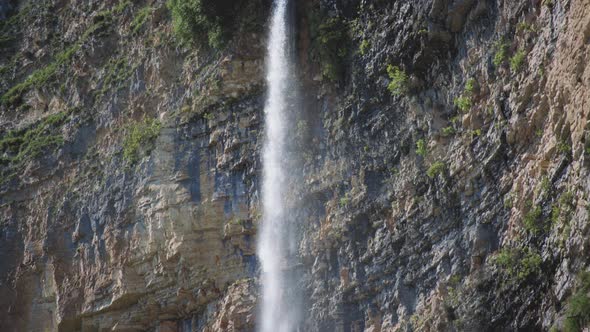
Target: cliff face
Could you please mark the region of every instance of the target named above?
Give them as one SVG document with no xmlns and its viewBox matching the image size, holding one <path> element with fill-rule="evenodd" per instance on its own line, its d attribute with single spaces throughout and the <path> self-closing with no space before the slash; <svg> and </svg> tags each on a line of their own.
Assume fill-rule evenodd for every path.
<svg viewBox="0 0 590 332">
<path fill-rule="evenodd" d="M 584 0 L 524 1 L 443 0 L 397 1 L 311 0 L 296 2 L 297 46 L 304 104 L 296 124 L 296 144 L 302 155 L 301 182 L 293 196 L 301 231 L 295 235 L 302 258 L 300 285 L 307 296 L 305 331 L 415 331 L 579 330 L 588 323 L 590 279 L 586 274 L 589 247 L 588 116 L 590 109 L 590 3 Z M 260 154 L 263 121 L 265 29 L 271 1 L 246 0 L 235 3 L 191 42 L 181 42 L 170 1 L 90 1 L 47 0 L 0 3 L 0 66 L 2 102 L 0 119 L 0 331 L 253 331 L 258 293 L 255 236 L 259 220 Z"/>
<path fill-rule="evenodd" d="M 243 279 L 255 275 L 254 241 L 257 189 L 259 136 L 263 68 L 264 38 L 262 34 L 239 35 L 225 52 L 192 52 L 175 46 L 165 2 L 136 3 L 93 1 L 85 3 L 48 1 L 19 3 L 14 24 L 4 28 L 17 37 L 5 44 L 3 90 L 32 77 L 66 57 L 43 82 L 34 82 L 17 95 L 18 100 L 5 102 L 3 107 L 2 232 L 2 318 L 2 331 L 82 331 L 165 329 L 177 325 L 201 330 L 206 324 L 213 328 L 213 316 L 221 314 L 216 305 L 232 300 L 232 295 L 222 300 L 228 289 L 247 293 L 254 289 Z M 252 326 L 252 319 L 244 319 L 238 327 Z M 251 303 L 255 300 L 241 296 L 240 303 Z"/>
</svg>

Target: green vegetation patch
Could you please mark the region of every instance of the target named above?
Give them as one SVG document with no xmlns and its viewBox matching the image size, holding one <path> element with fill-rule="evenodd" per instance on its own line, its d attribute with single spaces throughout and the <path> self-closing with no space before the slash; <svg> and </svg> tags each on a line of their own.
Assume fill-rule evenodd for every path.
<svg viewBox="0 0 590 332">
<path fill-rule="evenodd" d="M 130 61 L 123 57 L 118 58 L 113 58 L 109 61 L 105 67 L 105 76 L 100 88 L 97 92 L 98 97 L 105 95 L 108 91 L 112 91 L 114 89 L 119 90 L 124 86 L 123 83 L 125 81 L 132 75 L 135 68 L 129 64 Z"/>
<path fill-rule="evenodd" d="M 537 207 L 530 209 L 525 215 L 523 219 L 523 224 L 526 230 L 533 234 L 537 234 L 542 230 L 541 223 L 542 212 L 541 208 L 537 206 Z"/>
<path fill-rule="evenodd" d="M 359 52 L 361 55 L 365 55 L 370 48 L 371 46 L 369 41 L 365 39 L 360 43 L 359 48 Z"/>
<path fill-rule="evenodd" d="M 390 79 L 390 82 L 388 86 L 388 89 L 391 94 L 395 96 L 400 95 L 407 93 L 408 89 L 408 76 L 405 71 L 404 71 L 397 66 L 389 65 L 387 67 L 387 72 Z"/>
<path fill-rule="evenodd" d="M 125 10 L 126 9 L 132 5 L 132 4 L 130 0 L 123 0 L 118 3 L 113 10 L 114 13 L 118 15 L 124 12 Z"/>
<path fill-rule="evenodd" d="M 142 122 L 138 122 L 130 125 L 126 128 L 126 134 L 123 143 L 123 159 L 130 164 L 134 164 L 143 157 L 149 155 L 155 146 L 155 139 L 159 136 L 161 128 L 161 123 L 156 119 L 146 119 Z"/>
<path fill-rule="evenodd" d="M 552 206 L 551 213 L 551 225 L 557 230 L 558 238 L 558 243 L 562 248 L 566 242 L 571 231 L 571 227 L 570 223 L 572 215 L 575 211 L 575 207 L 574 196 L 572 192 L 566 192 L 561 195 L 556 203 Z"/>
<path fill-rule="evenodd" d="M 569 219 L 574 211 L 575 206 L 574 205 L 574 196 L 572 192 L 564 192 L 559 198 L 557 204 L 554 205 L 552 209 L 551 220 L 553 224 L 557 224 L 561 221 L 569 223 Z"/>
<path fill-rule="evenodd" d="M 102 31 L 106 30 L 112 23 L 113 19 L 113 11 L 109 10 L 105 10 L 98 13 L 94 18 L 93 23 L 83 34 L 78 43 L 83 44 L 91 35 L 98 34 Z"/>
<path fill-rule="evenodd" d="M 465 90 L 464 88 L 465 93 L 469 95 L 473 95 L 475 88 L 476 83 L 475 79 L 471 78 L 472 79 L 468 79 L 465 85 Z"/>
<path fill-rule="evenodd" d="M 539 195 L 544 195 L 550 192 L 551 188 L 552 185 L 548 176 L 543 176 L 540 183 L 539 190 Z"/>
<path fill-rule="evenodd" d="M 65 121 L 68 115 L 68 112 L 61 112 L 48 116 L 39 123 L 28 128 L 20 130 L 10 131 L 0 139 L 0 153 L 2 156 L 0 159 L 0 164 L 17 165 L 25 161 L 30 160 L 38 156 L 62 145 L 64 141 L 63 136 L 57 131 Z"/>
<path fill-rule="evenodd" d="M 444 172 L 446 168 L 446 164 L 444 162 L 440 162 L 440 161 L 432 164 L 429 168 L 426 173 L 428 177 L 433 178 Z"/>
<path fill-rule="evenodd" d="M 143 7 L 145 8 L 140 9 L 131 23 L 130 27 L 133 34 L 137 34 L 147 21 L 150 16 L 151 16 L 153 9 L 153 8 L 149 6 Z"/>
<path fill-rule="evenodd" d="M 44 67 L 37 70 L 30 74 L 23 82 L 19 83 L 12 87 L 0 98 L 0 102 L 4 104 L 14 104 L 26 90 L 35 87 L 39 87 L 48 83 L 61 67 L 68 64 L 84 42 L 93 34 L 108 26 L 112 19 L 112 12 L 107 10 L 99 13 L 94 17 L 94 23 L 86 30 L 78 41 L 63 51 L 55 55 L 53 61 L 48 64 Z"/>
<path fill-rule="evenodd" d="M 341 80 L 344 74 L 345 62 L 348 52 L 347 48 L 349 43 L 346 24 L 342 18 L 338 17 L 330 17 L 323 21 L 319 26 L 317 30 L 316 44 L 316 50 L 319 54 L 320 59 L 322 76 L 328 80 L 333 82 L 337 82 Z"/>
<path fill-rule="evenodd" d="M 347 194 L 345 196 L 340 198 L 339 203 L 340 207 L 343 208 L 348 206 L 350 201 L 350 199 L 347 192 Z"/>
<path fill-rule="evenodd" d="M 7 104 L 13 104 L 20 96 L 24 91 L 32 87 L 38 87 L 48 82 L 57 71 L 60 66 L 70 60 L 79 49 L 79 44 L 75 44 L 64 51 L 59 53 L 55 56 L 54 61 L 45 67 L 34 72 L 30 75 L 22 82 L 9 89 L 1 98 L 2 103 Z"/>
<path fill-rule="evenodd" d="M 537 28 L 534 26 L 526 22 L 519 22 L 517 26 L 517 31 L 528 32 L 537 32 Z"/>
<path fill-rule="evenodd" d="M 459 97 L 455 98 L 454 103 L 455 106 L 463 112 L 467 112 L 471 109 L 472 105 L 472 102 L 470 97 L 464 96 Z"/>
<path fill-rule="evenodd" d="M 510 67 L 512 71 L 516 73 L 520 71 L 521 70 L 525 60 L 526 55 L 525 55 L 524 51 L 520 50 L 518 50 L 510 59 Z"/>
<path fill-rule="evenodd" d="M 499 252 L 493 259 L 493 263 L 499 267 L 510 277 L 512 281 L 523 281 L 531 276 L 539 273 L 541 270 L 542 257 L 533 249 L 529 248 L 522 249 L 518 248 L 502 248 Z"/>
<path fill-rule="evenodd" d="M 561 140 L 557 145 L 557 149 L 560 153 L 564 154 L 568 154 L 571 153 L 572 149 L 571 145 L 566 141 L 568 140 Z"/>
<path fill-rule="evenodd" d="M 424 157 L 426 156 L 427 152 L 427 147 L 426 143 L 424 139 L 419 139 L 416 143 L 416 153 L 421 156 Z"/>
<path fill-rule="evenodd" d="M 457 108 L 463 112 L 467 112 L 471 109 L 473 105 L 472 100 L 473 95 L 475 91 L 476 81 L 472 78 L 468 79 L 465 85 L 464 90 L 461 96 L 454 99 L 454 104 Z"/>
<path fill-rule="evenodd" d="M 564 322 L 564 332 L 579 332 L 590 323 L 590 299 L 588 296 L 588 292 L 590 292 L 590 272 L 581 272 L 578 276 L 577 286 L 574 292 L 567 301 L 566 318 Z"/>
<path fill-rule="evenodd" d="M 493 59 L 493 63 L 495 67 L 499 67 L 506 61 L 508 54 L 508 43 L 506 43 L 502 38 L 501 40 L 497 42 L 494 46 L 495 52 Z"/>
<path fill-rule="evenodd" d="M 455 128 L 453 126 L 449 126 L 442 129 L 442 136 L 444 137 L 448 137 L 453 136 L 456 132 Z"/>
<path fill-rule="evenodd" d="M 194 45 L 204 40 L 213 48 L 219 49 L 225 44 L 229 31 L 233 24 L 236 16 L 236 10 L 240 8 L 241 1 L 227 0 L 167 0 L 167 6 L 171 13 L 174 32 L 181 43 L 189 45 Z"/>
</svg>

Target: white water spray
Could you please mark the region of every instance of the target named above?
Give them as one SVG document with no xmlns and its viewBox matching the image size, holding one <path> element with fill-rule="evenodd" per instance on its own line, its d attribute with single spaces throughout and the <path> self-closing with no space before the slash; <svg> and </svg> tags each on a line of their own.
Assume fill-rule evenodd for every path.
<svg viewBox="0 0 590 332">
<path fill-rule="evenodd" d="M 291 106 L 289 102 L 294 86 L 289 48 L 288 13 L 288 0 L 275 0 L 273 11 L 267 50 L 267 60 L 266 77 L 268 89 L 265 110 L 266 134 L 263 155 L 263 179 L 262 190 L 263 220 L 258 242 L 258 252 L 262 269 L 262 299 L 259 323 L 259 332 L 291 332 L 297 330 L 298 306 L 288 293 L 288 259 L 293 248 L 288 243 L 290 239 L 288 220 L 288 209 L 285 204 L 285 196 L 289 189 L 289 155 L 286 141 L 289 130 L 288 112 Z"/>
</svg>

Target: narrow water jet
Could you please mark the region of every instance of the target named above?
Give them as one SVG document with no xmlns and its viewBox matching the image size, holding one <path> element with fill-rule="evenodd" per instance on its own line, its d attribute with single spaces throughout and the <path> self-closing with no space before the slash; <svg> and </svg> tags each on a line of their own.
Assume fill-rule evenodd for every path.
<svg viewBox="0 0 590 332">
<path fill-rule="evenodd" d="M 262 301 L 260 309 L 259 326 L 258 330 L 262 332 L 288 332 L 297 330 L 300 311 L 296 294 L 293 290 L 292 257 L 296 256 L 296 248 L 294 244 L 289 209 L 286 203 L 293 182 L 292 156 L 290 155 L 288 137 L 293 128 L 289 117 L 296 109 L 296 83 L 293 74 L 293 62 L 291 36 L 292 32 L 289 26 L 289 0 L 275 0 L 274 4 L 267 49 L 266 79 L 267 83 L 267 97 L 265 107 L 265 139 L 263 153 L 263 175 L 262 194 L 263 216 L 261 230 L 259 234 L 257 252 L 261 263 Z"/>
</svg>

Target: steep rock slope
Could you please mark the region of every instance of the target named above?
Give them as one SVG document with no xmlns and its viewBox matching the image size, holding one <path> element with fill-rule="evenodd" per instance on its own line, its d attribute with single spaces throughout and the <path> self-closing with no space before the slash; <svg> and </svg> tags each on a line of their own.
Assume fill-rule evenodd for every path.
<svg viewBox="0 0 590 332">
<path fill-rule="evenodd" d="M 206 317 L 215 315 L 218 309 L 206 306 L 221 298 L 230 284 L 254 274 L 256 267 L 253 238 L 258 167 L 258 156 L 264 45 L 263 26 L 243 30 L 222 53 L 210 50 L 192 51 L 175 43 L 166 2 L 105 2 L 33 1 L 20 3 L 3 30 L 17 38 L 7 41 L 3 55 L 2 172 L 2 305 L 1 331 L 146 330 L 181 325 L 201 329 L 211 323 Z M 251 1 L 240 9 L 254 18 L 263 16 L 267 7 Z M 252 287 L 238 283 L 231 287 L 248 291 Z M 240 323 L 245 327 L 253 325 L 251 318 Z"/>
<path fill-rule="evenodd" d="M 587 323 L 588 261 L 588 150 L 590 2 L 582 0 L 524 1 L 444 0 L 396 1 L 312 0 L 296 2 L 297 49 L 305 104 L 296 124 L 302 183 L 293 194 L 300 222 L 301 282 L 309 303 L 305 331 L 366 331 L 579 330 Z M 165 1 L 48 1 L 12 2 L 0 8 L 3 21 L 0 39 L 1 108 L 0 295 L 0 329 L 4 331 L 193 331 L 248 331 L 255 327 L 258 267 L 254 254 L 258 211 L 265 33 L 270 1 L 238 1 L 221 24 L 222 34 L 211 28 L 183 45 Z"/>
<path fill-rule="evenodd" d="M 588 321 L 589 310 L 571 300 L 573 291 L 586 304 L 588 287 L 584 272 L 588 258 L 588 176 L 587 121 L 590 108 L 588 56 L 589 3 L 582 1 L 532 1 L 510 2 L 470 1 L 362 2 L 358 4 L 325 1 L 320 4 L 333 16 L 350 26 L 348 54 L 336 60 L 343 62 L 340 84 L 325 90 L 319 119 L 312 125 L 323 134 L 313 137 L 322 143 L 321 160 L 309 164 L 307 187 L 315 206 L 300 249 L 309 262 L 308 284 L 312 306 L 309 327 L 314 330 L 468 330 L 580 329 Z"/>
</svg>

